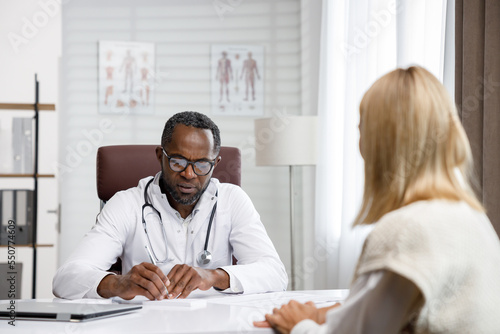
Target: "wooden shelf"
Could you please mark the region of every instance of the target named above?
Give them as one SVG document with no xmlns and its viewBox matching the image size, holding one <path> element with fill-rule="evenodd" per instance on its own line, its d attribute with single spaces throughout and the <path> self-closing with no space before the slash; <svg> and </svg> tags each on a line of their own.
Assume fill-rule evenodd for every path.
<svg viewBox="0 0 500 334">
<path fill-rule="evenodd" d="M 14 245 L 11 245 L 11 247 L 20 248 L 25 248 L 27 247 L 32 248 L 32 245 L 30 244 L 26 244 L 20 245 L 22 244 L 18 244 Z M 52 244 L 36 244 L 35 247 L 38 248 L 50 247 L 54 247 L 54 245 Z M 0 248 L 4 248 L 8 247 L 8 245 L 0 245 Z"/>
<path fill-rule="evenodd" d="M 0 109 L 9 110 L 34 110 L 35 108 L 35 104 L 12 103 L 11 103 L 0 103 Z M 38 110 L 51 111 L 55 111 L 55 104 L 38 104 Z"/>
<path fill-rule="evenodd" d="M 39 157 L 39 135 L 40 111 L 55 111 L 55 104 L 41 104 L 39 98 L 39 82 L 37 78 L 37 74 L 35 74 L 35 98 L 33 103 L 0 103 L 0 111 L 4 110 L 8 112 L 17 111 L 27 111 L 33 113 L 34 126 L 33 124 L 34 145 L 32 149 L 34 160 L 33 168 L 31 173 L 20 173 L 0 174 L 0 178 L 32 178 L 33 182 L 33 212 L 31 236 L 34 240 L 29 244 L 21 244 L 15 245 L 15 247 L 32 249 L 33 252 L 31 288 L 32 299 L 36 299 L 36 291 L 37 273 L 39 270 L 37 267 L 37 248 L 48 247 L 55 247 L 51 244 L 41 244 L 37 243 L 38 220 L 37 217 L 39 200 L 39 188 L 38 184 L 39 178 L 55 178 L 54 174 L 41 174 L 38 167 Z M 8 247 L 8 245 L 0 245 L 0 248 Z"/>
<path fill-rule="evenodd" d="M 34 174 L 0 174 L 0 178 L 31 178 L 35 176 Z M 52 178 L 56 176 L 53 174 L 37 174 L 36 176 L 39 178 Z"/>
</svg>

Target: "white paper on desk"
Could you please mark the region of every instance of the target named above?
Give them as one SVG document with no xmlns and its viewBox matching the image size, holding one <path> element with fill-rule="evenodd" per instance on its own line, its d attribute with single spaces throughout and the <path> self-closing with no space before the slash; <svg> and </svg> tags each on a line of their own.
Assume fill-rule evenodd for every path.
<svg viewBox="0 0 500 334">
<path fill-rule="evenodd" d="M 124 304 L 140 304 L 149 307 L 185 307 L 193 309 L 203 308 L 207 306 L 207 301 L 202 299 L 173 299 L 155 300 L 151 301 L 144 296 L 137 296 L 130 300 L 125 300 L 119 297 L 113 297 L 112 300 L 117 303 Z"/>
<path fill-rule="evenodd" d="M 303 303 L 310 301 L 313 301 L 316 305 L 327 306 L 324 304 L 333 304 L 340 301 L 340 297 L 324 295 L 301 293 L 303 292 L 276 292 L 274 293 L 266 293 L 247 295 L 239 295 L 235 296 L 229 295 L 219 298 L 212 298 L 208 300 L 211 303 L 230 305 L 235 305 L 249 307 L 253 307 L 261 309 L 271 310 L 275 307 L 278 307 L 289 302 L 289 301 L 294 300 Z"/>
</svg>

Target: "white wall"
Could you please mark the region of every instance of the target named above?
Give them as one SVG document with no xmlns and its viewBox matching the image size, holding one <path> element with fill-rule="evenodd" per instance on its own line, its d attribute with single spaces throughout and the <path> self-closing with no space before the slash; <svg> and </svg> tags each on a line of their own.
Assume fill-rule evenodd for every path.
<svg viewBox="0 0 500 334">
<path fill-rule="evenodd" d="M 34 74 L 38 73 L 40 84 L 40 103 L 58 103 L 58 64 L 61 51 L 61 23 L 60 6 L 55 0 L 28 0 L 18 1 L 0 0 L 0 103 L 34 103 Z M 40 180 L 39 184 L 38 235 L 38 243 L 56 245 L 52 248 L 38 248 L 37 297 L 44 298 L 51 297 L 51 280 L 56 268 L 57 241 L 57 215 L 47 212 L 57 209 L 57 180 L 52 178 Z M 39 172 L 45 174 L 52 173 L 52 163 L 57 160 L 57 125 L 58 119 L 57 112 L 40 112 L 40 155 Z M 13 117 L 32 117 L 34 112 L 10 112 L 0 111 L 0 151 L 1 161 L 6 162 L 11 142 L 4 139 L 11 138 L 10 130 Z M 22 298 L 31 298 L 32 251 L 28 248 L 19 248 L 17 260 L 23 262 Z M 26 178 L 0 178 L 0 188 L 7 189 L 17 188 L 32 189 L 33 185 L 32 179 Z M 7 258 L 2 249 L 0 251 L 0 262 L 5 262 Z M 7 173 L 7 169 L 0 172 Z"/>
<path fill-rule="evenodd" d="M 242 148 L 243 158 L 242 187 L 252 199 L 285 265 L 289 268 L 289 188 L 287 167 L 256 167 L 254 159 L 253 117 L 212 117 L 210 110 L 210 44 L 252 44 L 263 45 L 265 49 L 265 117 L 271 116 L 278 111 L 293 114 L 302 114 L 302 89 L 310 83 L 303 84 L 301 63 L 303 47 L 301 36 L 301 0 L 267 1 L 221 1 L 233 7 L 222 16 L 218 15 L 212 1 L 198 0 L 142 1 L 118 0 L 74 0 L 63 5 L 62 26 L 63 33 L 60 122 L 61 126 L 60 165 L 67 167 L 60 174 L 62 220 L 60 261 L 64 261 L 82 237 L 93 225 L 99 208 L 95 184 L 95 154 L 98 146 L 114 144 L 139 143 L 159 144 L 164 122 L 175 113 L 184 110 L 196 110 L 211 116 L 221 129 L 222 144 Z M 156 92 L 156 114 L 147 116 L 123 116 L 97 114 L 97 44 L 98 40 L 114 40 L 154 42 L 156 46 L 157 71 L 164 74 Z M 103 119 L 113 123 L 113 131 L 98 136 L 99 124 Z M 308 93 L 307 109 L 314 108 L 314 85 Z M 89 132 L 96 134 L 94 141 L 84 135 Z M 307 78 L 312 84 L 315 76 Z"/>
<path fill-rule="evenodd" d="M 42 86 L 40 97 L 41 103 L 55 103 L 58 95 L 58 79 L 57 75 L 58 61 L 61 51 L 61 35 L 60 6 L 52 7 L 45 7 L 47 11 L 43 9 L 39 2 L 46 4 L 51 0 L 26 0 L 20 1 L 0 0 L 0 51 L 0 102 L 33 102 L 34 96 L 34 73 L 37 73 Z"/>
</svg>

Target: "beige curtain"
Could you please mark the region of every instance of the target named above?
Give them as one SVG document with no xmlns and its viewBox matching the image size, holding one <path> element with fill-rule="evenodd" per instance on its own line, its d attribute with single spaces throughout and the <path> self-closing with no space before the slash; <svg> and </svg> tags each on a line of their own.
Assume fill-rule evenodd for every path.
<svg viewBox="0 0 500 334">
<path fill-rule="evenodd" d="M 456 52 L 455 99 L 461 115 L 462 122 L 471 142 L 478 183 L 476 189 L 498 234 L 500 235 L 500 0 L 456 0 L 456 38 L 455 42 Z"/>
</svg>

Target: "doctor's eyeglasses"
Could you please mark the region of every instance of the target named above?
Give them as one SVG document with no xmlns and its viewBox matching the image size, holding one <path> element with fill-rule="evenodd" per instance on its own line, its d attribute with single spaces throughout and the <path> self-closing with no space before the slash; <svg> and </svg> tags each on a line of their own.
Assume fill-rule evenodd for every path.
<svg viewBox="0 0 500 334">
<path fill-rule="evenodd" d="M 199 176 L 204 176 L 208 174 L 212 169 L 215 164 L 215 158 L 213 161 L 205 160 L 190 161 L 182 157 L 175 157 L 169 156 L 162 147 L 163 154 L 168 158 L 169 164 L 170 169 L 175 172 L 182 172 L 186 169 L 188 165 L 191 165 L 195 174 Z"/>
</svg>

